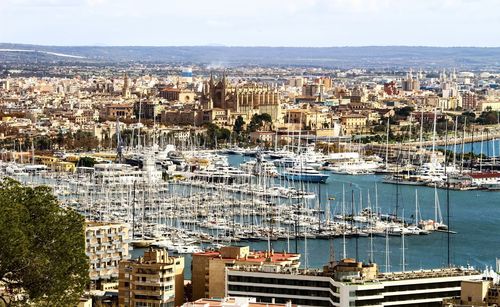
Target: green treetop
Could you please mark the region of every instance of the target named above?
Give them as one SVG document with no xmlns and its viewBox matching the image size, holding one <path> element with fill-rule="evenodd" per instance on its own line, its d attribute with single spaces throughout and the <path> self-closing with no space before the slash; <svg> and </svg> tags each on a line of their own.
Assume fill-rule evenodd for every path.
<svg viewBox="0 0 500 307">
<path fill-rule="evenodd" d="M 3 245 L 0 249 L 0 278 L 6 290 L 0 297 L 0 301 L 7 306 L 75 306 L 88 283 L 88 259 L 85 254 L 84 218 L 74 211 L 60 207 L 56 198 L 48 187 L 27 187 L 11 179 L 4 179 L 0 184 L 0 241 Z"/>
</svg>

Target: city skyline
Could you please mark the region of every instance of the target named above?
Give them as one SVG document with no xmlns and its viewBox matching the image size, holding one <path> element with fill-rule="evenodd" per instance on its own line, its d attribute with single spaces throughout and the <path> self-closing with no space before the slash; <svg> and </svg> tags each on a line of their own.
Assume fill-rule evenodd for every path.
<svg viewBox="0 0 500 307">
<path fill-rule="evenodd" d="M 320 0 L 266 1 L 260 0 L 235 4 L 231 1 L 223 0 L 208 2 L 192 0 L 177 2 L 168 2 L 153 0 L 142 2 L 140 6 L 131 0 L 120 1 L 108 0 L 2 0 L 0 4 L 0 17 L 9 30 L 0 32 L 0 42 L 52 45 L 150 46 L 197 46 L 213 45 L 236 46 L 280 46 L 287 47 L 298 46 L 317 47 L 340 46 L 437 46 L 441 47 L 464 46 L 491 47 L 500 46 L 500 20 L 494 0 L 401 1 L 389 0 Z"/>
</svg>

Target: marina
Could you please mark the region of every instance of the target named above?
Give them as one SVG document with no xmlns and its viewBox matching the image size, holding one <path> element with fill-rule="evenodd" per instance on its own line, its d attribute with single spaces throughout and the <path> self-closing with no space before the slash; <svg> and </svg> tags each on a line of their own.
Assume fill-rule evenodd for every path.
<svg viewBox="0 0 500 307">
<path fill-rule="evenodd" d="M 41 166 L 3 162 L 2 173 L 29 184 L 45 184 L 52 187 L 65 206 L 71 207 L 95 221 L 123 221 L 132 225 L 132 244 L 137 252 L 150 245 L 163 247 L 174 253 L 188 255 L 202 250 L 232 244 L 247 244 L 256 249 L 274 249 L 302 253 L 306 259 L 303 266 L 318 267 L 333 255 L 337 258 L 350 257 L 384 263 L 389 255 L 388 270 L 402 266 L 402 245 L 404 240 L 406 268 L 436 267 L 446 263 L 448 240 L 450 240 L 450 259 L 457 264 L 490 265 L 496 255 L 494 250 L 477 255 L 475 251 L 485 245 L 500 246 L 500 241 L 492 235 L 499 220 L 498 215 L 499 194 L 485 191 L 449 191 L 449 201 L 446 190 L 424 185 L 384 184 L 385 175 L 371 173 L 350 175 L 332 172 L 328 169 L 318 170 L 310 166 L 306 169 L 327 178 L 326 182 L 312 182 L 305 177 L 300 180 L 267 172 L 254 172 L 260 163 L 252 156 L 239 153 L 224 154 L 208 151 L 199 154 L 211 161 L 207 166 L 195 171 L 171 171 L 165 178 L 165 172 L 153 155 L 144 151 L 141 169 L 125 164 L 98 164 L 91 168 L 81 168 L 74 174 L 54 173 Z M 283 174 L 289 167 L 279 166 L 273 169 L 267 161 L 265 168 Z M 245 172 L 239 165 L 252 165 Z M 184 153 L 183 163 L 193 158 L 185 158 L 191 153 Z"/>
</svg>

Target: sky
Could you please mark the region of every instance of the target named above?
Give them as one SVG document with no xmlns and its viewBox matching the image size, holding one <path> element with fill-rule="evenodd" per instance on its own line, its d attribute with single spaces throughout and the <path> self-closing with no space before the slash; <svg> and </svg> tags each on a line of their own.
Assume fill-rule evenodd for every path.
<svg viewBox="0 0 500 307">
<path fill-rule="evenodd" d="M 419 46 L 457 46 L 500 47 L 500 0 L 244 0 L 0 0 L 0 42 L 49 45 L 158 46 L 222 45 L 229 46 L 296 46 L 313 47 L 336 46 L 379 46 L 396 45 Z"/>
</svg>

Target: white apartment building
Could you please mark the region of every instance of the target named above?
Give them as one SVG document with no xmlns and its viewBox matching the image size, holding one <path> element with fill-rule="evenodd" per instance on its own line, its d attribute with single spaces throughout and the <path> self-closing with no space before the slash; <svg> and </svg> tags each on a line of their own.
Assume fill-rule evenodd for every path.
<svg viewBox="0 0 500 307">
<path fill-rule="evenodd" d="M 94 282 L 118 277 L 119 269 L 119 261 L 129 259 L 129 229 L 128 224 L 103 222 L 87 222 L 85 231 L 86 243 L 86 254 L 89 258 L 90 264 L 89 272 L 90 278 Z"/>
<path fill-rule="evenodd" d="M 343 261 L 321 271 L 297 272 L 292 271 L 282 272 L 267 272 L 247 267 L 234 267 L 226 270 L 226 295 L 234 297 L 241 296 L 247 296 L 256 297 L 258 302 L 283 303 L 291 300 L 292 304 L 304 306 L 441 306 L 443 299 L 460 296 L 461 281 L 481 278 L 481 273 L 471 269 L 448 268 L 431 270 L 424 270 L 394 273 L 379 273 L 375 264 L 365 265 L 351 261 L 347 267 Z"/>
</svg>

